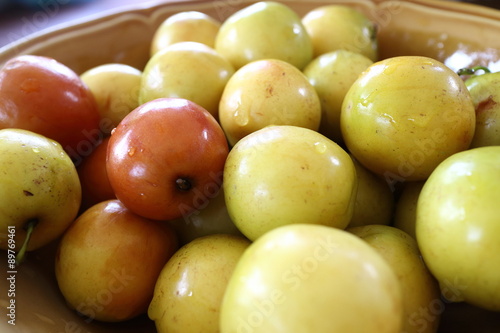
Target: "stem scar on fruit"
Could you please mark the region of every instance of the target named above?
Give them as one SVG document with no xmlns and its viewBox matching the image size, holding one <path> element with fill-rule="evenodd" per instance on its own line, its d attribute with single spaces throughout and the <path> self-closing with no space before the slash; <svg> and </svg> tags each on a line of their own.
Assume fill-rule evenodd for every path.
<svg viewBox="0 0 500 333">
<path fill-rule="evenodd" d="M 192 180 L 187 177 L 180 177 L 175 180 L 176 185 L 177 189 L 178 189 L 181 191 L 186 192 L 192 189 L 193 186 L 192 181 Z"/>
</svg>

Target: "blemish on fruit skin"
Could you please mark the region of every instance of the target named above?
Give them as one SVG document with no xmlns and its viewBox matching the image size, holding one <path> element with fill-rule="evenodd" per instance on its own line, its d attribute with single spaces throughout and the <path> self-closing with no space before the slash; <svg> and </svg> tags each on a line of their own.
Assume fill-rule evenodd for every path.
<svg viewBox="0 0 500 333">
<path fill-rule="evenodd" d="M 480 114 L 480 113 L 488 110 L 494 108 L 497 103 L 493 98 L 493 97 L 491 94 L 488 98 L 478 103 L 478 104 L 475 110 L 476 111 L 476 115 Z"/>
<path fill-rule="evenodd" d="M 34 194 L 32 192 L 25 190 L 23 190 L 23 194 L 26 196 L 33 196 Z"/>
<path fill-rule="evenodd" d="M 131 157 L 135 154 L 136 148 L 132 147 L 130 147 L 127 152 L 127 154 Z"/>
</svg>

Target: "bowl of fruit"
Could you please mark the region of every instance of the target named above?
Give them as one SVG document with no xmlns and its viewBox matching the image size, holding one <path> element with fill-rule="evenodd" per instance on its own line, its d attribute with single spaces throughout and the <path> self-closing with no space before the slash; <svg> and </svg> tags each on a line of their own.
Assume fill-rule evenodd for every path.
<svg viewBox="0 0 500 333">
<path fill-rule="evenodd" d="M 500 10 L 454 1 L 411 0 L 211 1 L 150 1 L 45 30 L 0 48 L 0 247 L 2 255 L 1 332 L 208 332 L 345 332 L 395 333 L 404 332 L 497 332 L 500 327 L 500 208 L 496 194 L 500 189 L 500 76 Z"/>
</svg>

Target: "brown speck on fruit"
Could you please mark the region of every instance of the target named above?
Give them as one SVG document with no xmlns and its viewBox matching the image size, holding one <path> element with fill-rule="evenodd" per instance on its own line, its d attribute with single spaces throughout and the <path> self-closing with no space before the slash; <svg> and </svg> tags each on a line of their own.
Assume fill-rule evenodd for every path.
<svg viewBox="0 0 500 333">
<path fill-rule="evenodd" d="M 478 104 L 475 110 L 477 115 L 484 111 L 486 111 L 494 107 L 497 103 L 493 98 L 493 97 L 491 94 L 488 98 L 478 103 Z"/>
<path fill-rule="evenodd" d="M 23 194 L 26 196 L 33 196 L 34 194 L 32 192 L 25 190 L 23 190 Z"/>
</svg>

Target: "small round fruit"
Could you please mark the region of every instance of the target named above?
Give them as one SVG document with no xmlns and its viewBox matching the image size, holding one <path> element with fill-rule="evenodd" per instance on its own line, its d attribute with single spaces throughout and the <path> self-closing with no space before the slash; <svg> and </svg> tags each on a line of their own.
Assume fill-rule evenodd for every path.
<svg viewBox="0 0 500 333">
<path fill-rule="evenodd" d="M 126 207 L 138 215 L 157 220 L 168 220 L 186 216 L 205 204 L 205 199 L 216 194 L 221 186 L 223 169 L 228 152 L 228 145 L 222 129 L 213 116 L 205 109 L 189 100 L 178 98 L 161 98 L 143 104 L 127 115 L 112 133 L 108 146 L 106 167 L 110 183 L 117 198 L 123 202 Z"/>
<path fill-rule="evenodd" d="M 419 56 L 400 56 L 383 60 L 373 64 L 353 83 L 344 100 L 341 115 L 341 129 L 345 144 L 354 157 L 369 170 L 384 177 L 388 183 L 407 180 L 412 181 L 425 180 L 439 163 L 452 154 L 467 149 L 474 135 L 475 125 L 475 112 L 471 97 L 462 79 L 442 63 L 431 58 Z"/>
<path fill-rule="evenodd" d="M 151 57 L 145 66 L 140 87 L 139 100 L 140 104 L 159 98 L 171 97 L 187 99 L 200 105 L 217 118 L 219 102 L 226 83 L 234 72 L 233 66 L 222 56 L 213 49 L 202 43 L 188 41 L 174 44 L 161 50 Z"/>
<path fill-rule="evenodd" d="M 261 1 L 248 6 L 234 13 L 223 22 L 215 41 L 215 49 L 229 60 L 233 65 L 237 69 L 252 61 L 266 59 L 277 59 L 288 62 L 300 69 L 304 68 L 312 59 L 313 50 L 311 40 L 296 12 L 286 5 L 275 1 Z"/>
<path fill-rule="evenodd" d="M 241 256 L 250 244 L 248 240 L 242 237 L 231 235 L 215 234 L 195 239 L 179 249 L 166 264 L 162 270 L 155 285 L 154 296 L 148 311 L 149 318 L 155 322 L 158 333 L 196 333 L 200 332 L 211 333 L 219 333 L 219 322 L 220 308 L 225 290 L 234 268 Z"/>
<path fill-rule="evenodd" d="M 414 238 L 416 238 L 415 229 L 417 204 L 419 196 L 425 181 L 419 181 L 417 182 L 406 182 L 403 187 L 396 204 L 394 215 L 394 221 L 393 225 L 398 228 L 404 231 Z"/>
<path fill-rule="evenodd" d="M 443 295 L 451 301 L 465 301 L 475 306 L 494 311 L 500 311 L 500 271 L 498 264 L 500 260 L 500 207 L 498 199 L 500 188 L 500 146 L 490 146 L 471 149 L 457 153 L 443 161 L 434 171 L 424 184 L 417 203 L 416 226 L 416 237 L 424 260 L 432 273 L 439 281 L 443 290 L 449 290 Z"/>
<path fill-rule="evenodd" d="M 350 51 L 361 54 L 374 61 L 378 61 L 378 43 L 376 25 L 364 14 L 360 11 L 352 7 L 336 4 L 322 6 L 315 8 L 306 14 L 302 19 L 303 24 L 312 41 L 314 53 L 313 57 L 316 58 L 322 54 L 341 49 Z"/>
<path fill-rule="evenodd" d="M 326 333 L 336 332 L 351 333 L 400 333 L 403 315 L 402 297 L 400 284 L 393 270 L 380 254 L 361 239 L 343 230 L 319 225 L 295 224 L 274 229 L 252 243 L 244 253 L 238 262 L 229 281 L 221 306 L 221 333 L 240 332 L 267 333 L 301 333 L 305 332 Z"/>
<path fill-rule="evenodd" d="M 295 126 L 270 126 L 253 133 L 240 140 L 230 151 L 225 165 L 223 186 L 228 212 L 234 223 L 243 234 L 251 240 L 254 240 L 271 230 L 282 225 L 302 223 L 320 224 L 344 229 L 352 218 L 357 186 L 356 172 L 351 158 L 343 149 L 334 142 L 315 131 Z"/>
<path fill-rule="evenodd" d="M 204 13 L 196 11 L 184 11 L 172 15 L 165 19 L 156 30 L 151 43 L 150 52 L 150 57 L 160 50 L 178 42 L 191 41 L 201 43 L 213 48 L 215 45 L 215 40 L 220 27 L 221 23 L 212 17 Z"/>
<path fill-rule="evenodd" d="M 109 63 L 92 68 L 81 74 L 80 76 L 82 80 L 89 88 L 96 100 L 101 118 L 101 129 L 105 134 L 109 134 L 127 114 L 139 105 L 138 98 L 142 73 L 141 71 L 128 65 L 116 63 Z"/>
<path fill-rule="evenodd" d="M 146 312 L 153 297 L 154 287 L 162 268 L 177 249 L 177 239 L 174 231 L 165 223 L 146 219 L 131 212 L 118 200 L 103 201 L 91 207 L 79 216 L 63 236 L 58 247 L 55 260 L 55 273 L 58 286 L 68 305 L 86 317 L 88 321 L 96 320 L 110 322 L 118 322 L 128 320 Z"/>
<path fill-rule="evenodd" d="M 348 225 L 351 227 L 374 224 L 386 225 L 390 224 L 392 220 L 395 203 L 394 195 L 386 182 L 381 178 L 365 168 L 358 161 L 353 159 L 354 165 L 356 169 L 357 181 L 358 185 L 352 218 Z"/>
<path fill-rule="evenodd" d="M 37 133 L 57 141 L 72 158 L 76 159 L 89 153 L 102 137 L 100 129 L 100 116 L 96 102 L 90 90 L 75 72 L 68 67 L 52 58 L 33 55 L 23 55 L 10 59 L 0 70 L 0 128 L 20 128 Z"/>
<path fill-rule="evenodd" d="M 315 89 L 321 102 L 322 112 L 319 132 L 342 145 L 343 140 L 340 128 L 340 117 L 341 107 L 346 93 L 361 73 L 374 63 L 372 60 L 360 54 L 345 50 L 337 50 L 319 56 L 310 62 L 303 71 Z"/>
<path fill-rule="evenodd" d="M 429 271 L 422 259 L 416 240 L 402 230 L 386 225 L 366 225 L 347 229 L 347 231 L 361 238 L 376 250 L 387 262 L 391 266 L 399 280 L 402 290 L 404 317 L 401 332 L 410 333 L 434 333 L 438 330 L 440 319 L 445 307 L 444 303 L 441 299 L 439 284 Z"/>
<path fill-rule="evenodd" d="M 284 61 L 273 59 L 254 61 L 242 67 L 230 78 L 221 97 L 219 107 L 219 120 L 231 146 L 250 133 L 270 125 L 289 125 L 298 126 L 318 131 L 321 119 L 321 105 L 317 93 L 304 74 L 295 67 Z"/>
<path fill-rule="evenodd" d="M 476 112 L 476 128 L 474 137 L 469 148 L 474 148 L 484 146 L 491 146 L 500 145 L 500 72 L 496 72 L 473 76 L 466 80 L 465 83 L 471 95 Z"/>
</svg>

